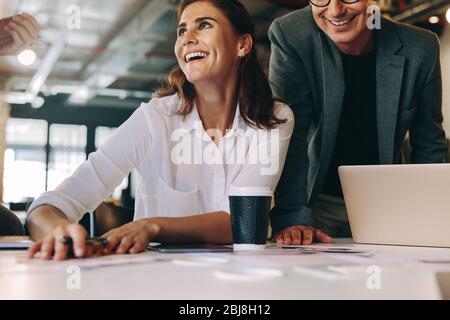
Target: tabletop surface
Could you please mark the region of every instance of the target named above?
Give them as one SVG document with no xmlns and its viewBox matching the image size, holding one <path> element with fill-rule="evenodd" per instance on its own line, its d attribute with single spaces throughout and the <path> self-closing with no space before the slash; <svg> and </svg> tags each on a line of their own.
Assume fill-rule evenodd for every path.
<svg viewBox="0 0 450 320">
<path fill-rule="evenodd" d="M 248 299 L 267 300 L 292 299 L 435 299 L 450 298 L 443 295 L 442 286 L 450 286 L 448 275 L 450 271 L 450 249 L 442 248 L 383 246 L 354 244 L 349 240 L 341 240 L 330 247 L 362 250 L 362 253 L 301 252 L 293 249 L 267 249 L 263 251 L 236 253 L 166 254 L 149 251 L 141 254 L 103 257 L 93 259 L 71 260 L 60 262 L 53 261 L 27 260 L 25 251 L 0 251 L 0 300 L 5 299 L 159 299 L 244 300 Z"/>
</svg>

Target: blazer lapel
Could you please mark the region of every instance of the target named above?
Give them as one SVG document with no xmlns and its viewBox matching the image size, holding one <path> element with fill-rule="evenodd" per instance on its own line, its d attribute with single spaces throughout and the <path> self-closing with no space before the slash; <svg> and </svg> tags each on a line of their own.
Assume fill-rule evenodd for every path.
<svg viewBox="0 0 450 320">
<path fill-rule="evenodd" d="M 320 41 L 322 47 L 321 50 L 322 55 L 321 59 L 322 63 L 322 76 L 324 88 L 323 95 L 323 130 L 321 154 L 323 165 L 328 163 L 334 149 L 338 129 L 342 107 L 345 90 L 345 82 L 341 56 L 338 50 L 329 38 L 319 33 Z"/>
<path fill-rule="evenodd" d="M 398 111 L 404 71 L 405 61 L 405 57 L 396 54 L 402 45 L 395 31 L 391 29 L 388 21 L 383 20 L 382 28 L 376 32 L 377 50 L 376 82 L 377 88 L 377 121 L 378 131 L 379 159 L 381 164 L 390 164 L 394 162 L 394 146 Z"/>
</svg>

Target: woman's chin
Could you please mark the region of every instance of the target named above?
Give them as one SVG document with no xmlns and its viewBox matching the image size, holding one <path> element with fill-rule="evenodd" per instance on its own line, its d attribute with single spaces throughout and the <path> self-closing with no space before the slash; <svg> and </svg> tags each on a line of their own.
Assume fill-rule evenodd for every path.
<svg viewBox="0 0 450 320">
<path fill-rule="evenodd" d="M 194 85 L 203 83 L 212 79 L 205 77 L 205 75 L 191 75 L 186 77 L 188 81 Z"/>
</svg>

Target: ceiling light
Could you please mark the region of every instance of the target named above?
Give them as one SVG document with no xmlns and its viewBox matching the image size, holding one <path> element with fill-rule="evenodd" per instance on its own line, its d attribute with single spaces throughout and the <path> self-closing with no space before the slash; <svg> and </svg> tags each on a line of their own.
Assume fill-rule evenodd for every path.
<svg viewBox="0 0 450 320">
<path fill-rule="evenodd" d="M 28 49 L 23 51 L 17 55 L 18 62 L 25 66 L 31 66 L 36 60 L 36 53 L 32 50 Z"/>
<path fill-rule="evenodd" d="M 440 22 L 440 18 L 437 16 L 431 16 L 430 18 L 429 16 L 428 22 L 431 24 L 436 24 Z"/>
</svg>

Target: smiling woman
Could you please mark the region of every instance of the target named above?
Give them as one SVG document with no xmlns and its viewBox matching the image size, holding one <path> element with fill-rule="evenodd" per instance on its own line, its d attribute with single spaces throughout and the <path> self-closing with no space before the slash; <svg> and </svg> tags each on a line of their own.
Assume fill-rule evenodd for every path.
<svg viewBox="0 0 450 320">
<path fill-rule="evenodd" d="M 168 243 L 195 243 L 230 244 L 232 240 L 230 210 L 228 195 L 231 186 L 264 188 L 274 190 L 281 174 L 294 125 L 294 115 L 288 106 L 273 99 L 269 83 L 257 59 L 254 44 L 254 28 L 248 13 L 239 0 L 186 0 L 180 4 L 175 51 L 179 67 L 170 74 L 167 87 L 163 89 L 148 103 L 143 103 L 123 125 L 69 177 L 54 190 L 43 194 L 30 206 L 27 226 L 32 236 L 39 242 L 29 250 L 30 257 L 40 252 L 44 259 L 66 259 L 70 249 L 64 239 L 71 236 L 76 257 L 86 257 L 96 254 L 143 252 L 150 241 Z M 136 196 L 134 221 L 104 234 L 108 244 L 106 248 L 99 248 L 86 243 L 87 232 L 77 223 L 85 212 L 93 211 L 134 168 L 139 176 Z M 193 154 L 192 161 L 175 161 L 179 155 L 176 151 L 177 143 L 173 137 L 179 134 L 188 143 L 186 154 Z M 200 161 L 204 150 L 210 150 L 220 162 Z"/>
<path fill-rule="evenodd" d="M 177 41 L 175 47 L 175 52 L 179 65 L 170 73 L 166 87 L 159 89 L 156 93 L 156 97 L 164 97 L 177 93 L 184 100 L 184 107 L 179 112 L 184 117 L 192 111 L 197 90 L 205 83 L 212 81 L 217 81 L 223 86 L 238 85 L 237 92 L 240 112 L 246 123 L 261 128 L 271 128 L 285 121 L 274 116 L 274 102 L 268 80 L 258 60 L 254 44 L 255 36 L 255 29 L 249 14 L 242 4 L 236 0 L 183 0 L 179 6 L 178 15 Z"/>
</svg>

